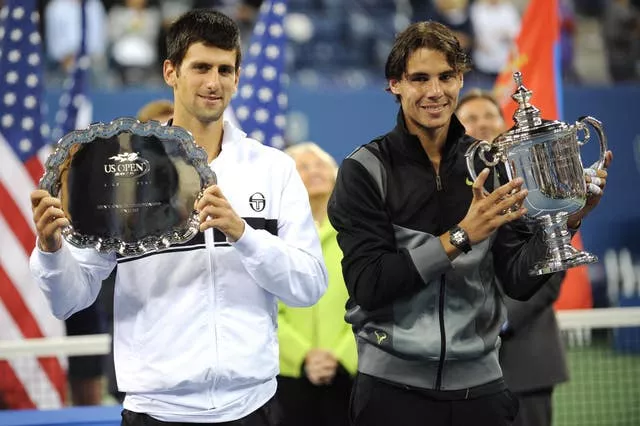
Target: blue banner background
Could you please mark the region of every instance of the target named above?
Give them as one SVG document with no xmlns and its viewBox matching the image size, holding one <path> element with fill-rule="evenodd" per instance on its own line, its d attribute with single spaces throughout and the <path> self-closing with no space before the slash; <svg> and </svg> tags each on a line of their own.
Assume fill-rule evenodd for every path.
<svg viewBox="0 0 640 426">
<path fill-rule="evenodd" d="M 634 268 L 636 295 L 640 294 L 640 262 L 640 116 L 639 112 L 640 86 L 618 86 L 595 88 L 564 88 L 564 116 L 566 122 L 573 122 L 583 115 L 590 115 L 603 122 L 610 149 L 614 152 L 614 162 L 610 171 L 607 188 L 602 203 L 583 224 L 582 232 L 585 248 L 600 257 L 600 262 L 590 267 L 596 306 L 608 306 L 604 256 L 607 251 L 616 255 L 625 247 L 630 250 L 634 261 L 638 266 Z M 321 89 L 313 90 L 292 86 L 289 91 L 289 122 L 294 140 L 313 140 L 335 157 L 339 162 L 355 148 L 388 131 L 395 123 L 398 106 L 393 97 L 383 90 L 383 86 L 358 90 Z M 109 121 L 116 117 L 135 114 L 140 107 L 149 101 L 161 98 L 171 99 L 171 92 L 167 90 L 131 90 L 116 92 L 92 92 L 94 121 Z M 583 163 L 588 166 L 597 159 L 599 146 L 595 138 L 582 148 Z M 59 92 L 47 93 L 48 111 L 56 111 Z M 620 283 L 610 282 L 611 287 Z M 610 274 L 609 281 L 616 276 Z"/>
</svg>

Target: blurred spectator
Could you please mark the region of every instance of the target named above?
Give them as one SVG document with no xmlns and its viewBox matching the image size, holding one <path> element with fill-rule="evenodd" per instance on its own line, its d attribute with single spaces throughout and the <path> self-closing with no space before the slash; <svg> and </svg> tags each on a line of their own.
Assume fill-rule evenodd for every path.
<svg viewBox="0 0 640 426">
<path fill-rule="evenodd" d="M 360 0 L 351 2 L 347 2 L 343 10 L 343 16 L 345 16 L 347 43 L 347 51 L 336 50 L 336 54 L 348 61 L 353 59 L 357 60 L 350 66 L 365 67 L 377 73 L 384 65 L 393 44 L 395 35 L 406 28 L 410 23 L 409 10 L 402 8 L 403 2 L 396 0 Z M 338 19 L 339 15 L 332 14 L 334 19 Z M 345 43 L 338 39 L 335 44 Z M 327 58 L 328 62 L 336 59 Z M 328 2 L 335 6 L 336 2 Z"/>
<path fill-rule="evenodd" d="M 150 76 L 156 76 L 158 81 L 161 75 L 159 71 L 158 38 L 162 22 L 159 8 L 148 4 L 147 0 L 124 0 L 124 4 L 113 6 L 109 11 L 109 31 L 111 50 L 111 57 L 122 82 L 126 84 L 148 82 Z"/>
<path fill-rule="evenodd" d="M 490 93 L 478 89 L 472 88 L 465 93 L 459 100 L 456 111 L 456 115 L 463 125 L 467 134 L 477 139 L 490 142 L 504 131 L 506 126 L 502 116 L 500 105 Z"/>
<path fill-rule="evenodd" d="M 259 9 L 262 3 L 262 0 L 244 0 L 239 2 L 237 13 L 236 17 L 239 23 L 251 23 L 255 22 Z"/>
<path fill-rule="evenodd" d="M 161 15 L 161 25 L 157 41 L 157 50 L 159 58 L 166 58 L 167 55 L 165 39 L 167 30 L 173 21 L 183 14 L 193 8 L 193 1 L 189 0 L 160 0 L 159 6 Z"/>
<path fill-rule="evenodd" d="M 573 2 L 573 0 L 559 0 L 560 25 L 561 67 L 562 75 L 564 82 L 579 83 L 579 77 L 575 69 L 574 60 L 574 54 L 575 50 L 574 41 L 577 23 Z"/>
<path fill-rule="evenodd" d="M 137 119 L 142 122 L 151 120 L 155 120 L 166 124 L 173 115 L 174 109 L 173 103 L 168 100 L 158 100 L 156 101 L 152 101 L 144 105 L 138 112 Z"/>
<path fill-rule="evenodd" d="M 193 0 L 193 9 L 202 8 L 213 8 L 222 12 L 232 17 L 234 17 L 236 9 L 241 0 Z"/>
<path fill-rule="evenodd" d="M 320 236 L 323 255 L 329 277 L 328 289 L 318 303 L 309 308 L 293 308 L 280 303 L 278 318 L 278 336 L 280 344 L 280 374 L 278 378 L 277 398 L 283 413 L 283 426 L 349 426 L 348 416 L 352 379 L 357 367 L 357 359 L 355 338 L 350 325 L 345 322 L 345 307 L 348 296 L 342 275 L 341 264 L 342 254 L 336 239 L 337 233 L 330 224 L 327 215 L 327 204 L 335 183 L 337 172 L 337 163 L 329 154 L 313 143 L 301 143 L 288 148 L 286 152 L 294 158 L 297 169 L 307 190 L 314 220 Z"/>
<path fill-rule="evenodd" d="M 193 8 L 214 8 L 235 18 L 239 23 L 249 21 L 254 21 L 258 10 L 262 4 L 262 0 L 193 0 Z"/>
<path fill-rule="evenodd" d="M 226 14 L 234 19 L 239 24 L 243 49 L 246 49 L 253 26 L 257 17 L 262 0 L 193 0 L 193 8 L 214 8 Z"/>
<path fill-rule="evenodd" d="M 409 2 L 412 12 L 412 22 L 432 19 L 430 18 L 435 12 L 435 8 L 433 4 L 433 0 L 411 0 Z"/>
<path fill-rule="evenodd" d="M 45 42 L 46 52 L 50 67 L 56 77 L 63 78 L 65 74 L 71 70 L 76 55 L 80 50 L 82 38 L 82 17 L 81 0 L 51 0 L 45 8 L 44 26 L 45 32 Z M 104 59 L 107 45 L 107 29 L 105 8 L 100 0 L 86 0 L 85 6 L 86 20 L 86 49 L 91 58 L 93 75 L 98 80 L 103 78 L 107 65 Z"/>
<path fill-rule="evenodd" d="M 235 14 L 233 15 L 239 26 L 241 31 L 241 38 L 244 50 L 248 45 L 249 39 L 258 15 L 259 9 L 262 3 L 262 0 L 241 0 L 237 2 Z"/>
<path fill-rule="evenodd" d="M 434 7 L 433 14 L 426 19 L 438 21 L 448 26 L 455 34 L 464 50 L 470 53 L 474 42 L 473 28 L 470 17 L 469 10 L 469 4 L 468 0 L 433 0 Z M 414 19 L 415 20 L 426 20 L 424 19 Z"/>
<path fill-rule="evenodd" d="M 492 83 L 506 64 L 511 50 L 519 33 L 521 21 L 517 8 L 510 0 L 477 0 L 471 5 L 470 14 L 475 40 L 472 56 L 476 72 Z"/>
<path fill-rule="evenodd" d="M 638 68 L 640 67 L 640 11 L 628 0 L 611 0 L 606 6 L 603 27 L 605 46 L 605 50 L 608 62 L 608 67 L 611 78 L 614 82 L 621 82 L 638 80 L 640 75 Z"/>
<path fill-rule="evenodd" d="M 578 14 L 590 17 L 601 18 L 603 15 L 605 7 L 605 4 L 612 0 L 580 0 L 575 3 L 575 5 Z"/>
</svg>

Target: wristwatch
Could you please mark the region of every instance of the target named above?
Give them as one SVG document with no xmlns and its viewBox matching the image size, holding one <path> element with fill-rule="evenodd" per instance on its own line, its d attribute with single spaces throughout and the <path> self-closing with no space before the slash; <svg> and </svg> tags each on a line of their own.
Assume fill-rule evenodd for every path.
<svg viewBox="0 0 640 426">
<path fill-rule="evenodd" d="M 456 225 L 449 230 L 450 236 L 450 243 L 462 252 L 467 254 L 472 248 L 470 244 L 468 235 L 465 230 L 460 227 Z"/>
</svg>

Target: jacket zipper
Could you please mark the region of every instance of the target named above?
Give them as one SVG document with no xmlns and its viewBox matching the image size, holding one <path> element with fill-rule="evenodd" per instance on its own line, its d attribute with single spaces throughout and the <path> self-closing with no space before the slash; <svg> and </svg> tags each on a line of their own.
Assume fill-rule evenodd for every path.
<svg viewBox="0 0 640 426">
<path fill-rule="evenodd" d="M 207 247 L 210 265 L 211 282 L 209 287 L 212 306 L 211 318 L 212 322 L 213 340 L 215 347 L 215 363 L 212 369 L 213 375 L 210 390 L 210 399 L 211 409 L 215 408 L 217 403 L 215 393 L 218 379 L 219 365 L 219 349 L 218 334 L 216 313 L 217 313 L 216 293 L 215 272 L 215 252 L 215 238 L 213 230 L 210 235 L 211 240 L 214 250 L 211 250 Z"/>
<path fill-rule="evenodd" d="M 435 387 L 436 391 L 441 389 L 443 371 L 446 353 L 446 336 L 444 320 L 444 310 L 445 288 L 446 279 L 444 274 L 441 276 L 439 292 L 438 314 L 441 342 L 441 350 L 436 379 Z M 442 184 L 439 172 L 439 168 L 433 167 L 436 175 L 436 186 L 437 190 L 440 194 L 438 196 L 438 201 L 441 198 Z"/>
<path fill-rule="evenodd" d="M 434 172 L 435 176 L 436 185 L 436 189 L 438 192 L 443 190 L 441 189 L 443 189 L 441 180 L 439 172 L 440 168 L 438 163 L 437 167 L 432 161 L 429 161 L 430 164 Z"/>
<path fill-rule="evenodd" d="M 445 287 L 446 279 L 444 273 L 441 277 L 439 292 L 439 322 L 441 341 L 441 352 L 438 367 L 435 386 L 435 390 L 441 390 L 442 380 L 444 365 L 446 354 L 446 337 L 444 319 L 444 309 Z"/>
</svg>

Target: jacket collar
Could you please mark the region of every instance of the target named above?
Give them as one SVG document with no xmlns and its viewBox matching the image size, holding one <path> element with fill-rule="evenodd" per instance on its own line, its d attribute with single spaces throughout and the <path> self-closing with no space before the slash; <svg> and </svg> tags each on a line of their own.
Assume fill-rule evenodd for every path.
<svg viewBox="0 0 640 426">
<path fill-rule="evenodd" d="M 397 115 L 397 122 L 395 128 L 388 134 L 392 141 L 403 153 L 409 157 L 422 162 L 429 161 L 428 157 L 421 144 L 417 136 L 408 131 L 402 108 L 400 108 Z M 457 146 L 461 137 L 465 134 L 465 129 L 454 113 L 451 118 L 446 140 L 442 154 L 442 159 L 446 160 L 452 157 L 457 151 Z"/>
<path fill-rule="evenodd" d="M 247 137 L 246 133 L 239 128 L 235 126 L 233 122 L 225 118 L 223 120 L 223 133 L 222 144 L 223 146 L 228 143 L 245 139 Z M 166 124 L 168 126 L 173 126 L 173 118 L 170 118 Z"/>
</svg>

